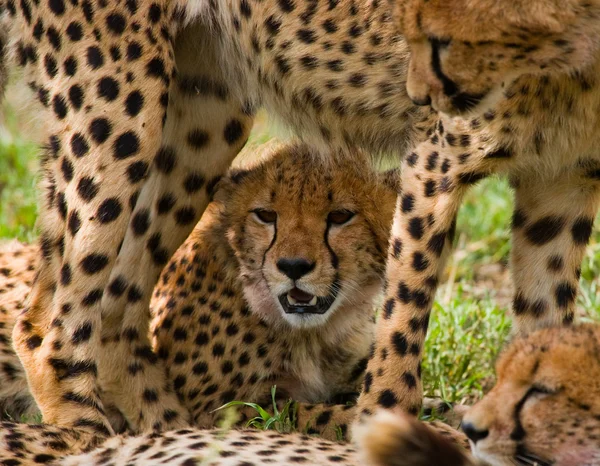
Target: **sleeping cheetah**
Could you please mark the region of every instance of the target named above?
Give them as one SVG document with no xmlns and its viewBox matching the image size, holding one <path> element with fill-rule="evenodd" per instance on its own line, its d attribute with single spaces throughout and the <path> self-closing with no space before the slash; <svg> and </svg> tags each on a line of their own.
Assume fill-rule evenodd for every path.
<svg viewBox="0 0 600 466">
<path fill-rule="evenodd" d="M 211 190 L 248 137 L 255 110 L 264 104 L 308 140 L 320 146 L 362 146 L 371 152 L 390 151 L 402 154 L 414 143 L 420 144 L 404 158 L 402 201 L 397 206 L 389 258 L 387 295 L 377 333 L 377 346 L 369 363 L 359 404 L 363 414 L 398 405 L 415 414 L 421 405 L 420 359 L 433 299 L 453 233 L 456 212 L 466 188 L 492 172 L 509 171 L 517 193 L 513 251 L 516 327 L 520 332 L 572 320 L 578 268 L 596 211 L 598 170 L 594 134 L 597 103 L 595 30 L 598 5 L 585 0 L 539 0 L 511 2 L 473 1 L 371 0 L 139 0 L 90 2 L 3 0 L 17 61 L 49 117 L 40 223 L 43 260 L 30 305 L 15 327 L 14 338 L 32 390 L 46 421 L 69 427 L 83 427 L 102 435 L 113 433 L 103 408 L 109 398 L 137 430 L 181 427 L 189 423 L 184 410 L 163 377 L 161 361 L 149 356 L 148 304 L 159 273 L 190 232 L 207 204 Z M 429 104 L 446 113 L 477 111 L 480 117 L 451 118 L 414 105 L 404 89 L 408 78 L 408 92 L 416 105 Z M 63 269 L 77 270 L 66 285 L 60 281 Z M 159 403 L 143 403 L 145 391 L 156 393 Z M 409 46 L 399 34 L 399 27 L 407 36 L 414 56 L 409 68 Z M 120 341 L 103 353 L 100 341 Z M 124 338 L 133 325 L 140 339 Z M 110 290 L 116 284 L 128 291 L 114 295 Z M 89 328 L 89 337 L 83 341 L 76 336 Z M 132 378 L 127 367 L 141 367 Z"/>
<path fill-rule="evenodd" d="M 557 327 L 539 330 L 526 337 L 516 338 L 501 354 L 496 364 L 497 381 L 493 389 L 478 403 L 469 410 L 463 420 L 462 428 L 469 438 L 474 458 L 465 457 L 451 464 L 455 466 L 551 466 L 600 466 L 600 327 L 597 323 L 563 328 Z M 367 447 L 367 465 L 393 458 L 398 459 L 396 465 L 413 464 L 401 462 L 407 436 L 427 452 L 431 431 L 428 435 L 418 423 L 409 424 L 409 430 L 400 430 L 398 426 L 407 426 L 406 421 L 400 422 L 387 412 L 381 416 L 377 428 L 361 427 L 360 441 Z M 423 461 L 415 464 L 438 464 L 432 457 L 429 463 Z"/>
<path fill-rule="evenodd" d="M 154 351 L 165 363 L 167 378 L 197 427 L 215 426 L 215 409 L 233 400 L 247 400 L 270 406 L 270 388 L 275 385 L 281 402 L 293 399 L 298 428 L 334 439 L 346 436 L 346 426 L 351 422 L 354 410 L 343 398 L 353 401 L 359 393 L 374 332 L 374 310 L 382 289 L 389 232 L 397 195 L 397 173 L 393 170 L 377 175 L 366 158 L 333 156 L 319 158 L 304 145 L 290 144 L 253 155 L 265 160 L 248 169 L 236 169 L 219 182 L 215 202 L 211 203 L 194 231 L 164 269 L 152 299 Z M 32 279 L 37 246 L 25 246 L 0 253 L 0 279 L 0 332 L 8 333 L 0 342 L 0 402 L 14 419 L 31 414 L 32 399 L 26 397 L 27 387 L 19 362 L 10 348 L 8 336 Z M 138 339 L 133 322 L 123 334 L 130 341 Z M 154 392 L 144 392 L 146 403 L 157 402 Z M 127 370 L 133 377 L 141 368 L 132 364 Z M 117 342 L 106 339 L 103 343 L 107 350 Z M 127 380 L 114 391 L 128 388 Z M 314 406 L 326 402 L 339 405 Z M 14 406 L 16 396 L 23 402 Z"/>
<path fill-rule="evenodd" d="M 600 466 L 600 358 L 600 326 L 584 325 L 579 327 L 544 329 L 513 341 L 502 354 L 497 364 L 498 381 L 490 393 L 467 413 L 463 427 L 470 438 L 475 458 L 471 457 L 444 436 L 405 414 L 382 411 L 363 424 L 356 432 L 356 447 L 298 434 L 283 435 L 273 431 L 207 430 L 191 429 L 133 437 L 115 437 L 86 453 L 65 457 L 67 449 L 74 454 L 90 447 L 90 439 L 72 430 L 53 426 L 30 426 L 4 422 L 0 429 L 0 460 L 7 464 L 58 464 L 62 465 L 121 464 L 136 465 L 159 464 L 192 466 L 198 464 L 210 464 L 216 466 L 265 464 L 286 465 L 299 463 L 318 464 L 413 466 L 504 466 L 513 465 Z M 464 435 L 447 429 L 445 433 L 455 441 Z"/>
</svg>

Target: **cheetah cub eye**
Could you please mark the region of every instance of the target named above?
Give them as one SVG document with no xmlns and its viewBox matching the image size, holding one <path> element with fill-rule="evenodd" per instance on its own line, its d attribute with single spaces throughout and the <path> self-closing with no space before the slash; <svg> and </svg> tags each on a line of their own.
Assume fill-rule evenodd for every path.
<svg viewBox="0 0 600 466">
<path fill-rule="evenodd" d="M 269 225 L 275 223 L 277 219 L 277 213 L 271 210 L 258 208 L 252 211 L 256 219 L 261 223 Z"/>
<path fill-rule="evenodd" d="M 327 221 L 329 224 L 338 225 L 342 225 L 348 223 L 355 215 L 355 213 L 344 209 L 342 210 L 333 211 L 328 214 Z"/>
</svg>

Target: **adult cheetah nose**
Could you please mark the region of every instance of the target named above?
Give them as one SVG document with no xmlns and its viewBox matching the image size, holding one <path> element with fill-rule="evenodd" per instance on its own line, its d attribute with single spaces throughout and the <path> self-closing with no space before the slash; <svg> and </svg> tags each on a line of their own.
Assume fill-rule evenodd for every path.
<svg viewBox="0 0 600 466">
<path fill-rule="evenodd" d="M 480 440 L 485 439 L 489 434 L 489 430 L 485 429 L 486 430 L 481 430 L 476 427 L 473 423 L 467 422 L 463 422 L 461 426 L 463 431 L 468 438 L 475 444 Z"/>
<path fill-rule="evenodd" d="M 296 257 L 294 258 L 283 258 L 278 260 L 276 264 L 278 269 L 284 274 L 288 277 L 293 280 L 297 280 L 311 272 L 315 267 L 316 264 L 303 258 Z"/>
</svg>

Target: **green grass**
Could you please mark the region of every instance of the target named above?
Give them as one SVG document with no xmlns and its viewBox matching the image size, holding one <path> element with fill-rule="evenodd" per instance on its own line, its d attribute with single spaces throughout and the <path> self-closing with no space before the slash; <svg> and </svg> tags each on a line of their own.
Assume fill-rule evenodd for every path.
<svg viewBox="0 0 600 466">
<path fill-rule="evenodd" d="M 226 410 L 232 408 L 244 407 L 249 408 L 255 411 L 257 415 L 247 421 L 246 426 L 261 430 L 277 430 L 278 432 L 287 433 L 295 430 L 296 422 L 296 413 L 297 407 L 295 402 L 290 399 L 279 410 L 276 398 L 276 385 L 271 388 L 272 407 L 271 407 L 272 413 L 258 404 L 250 402 L 240 401 L 233 401 L 226 404 L 216 410 Z"/>
<path fill-rule="evenodd" d="M 6 108 L 4 113 L 6 126 L 6 131 L 0 131 L 0 238 L 17 238 L 23 241 L 31 241 L 35 238 L 34 227 L 36 216 L 36 185 L 38 170 L 38 163 L 37 158 L 38 150 L 35 144 L 21 135 L 18 129 L 18 122 L 10 108 Z"/>
<path fill-rule="evenodd" d="M 457 231 L 457 250 L 449 264 L 451 285 L 441 287 L 432 317 L 423 366 L 425 387 L 428 394 L 441 396 L 448 401 L 474 400 L 480 397 L 493 381 L 493 360 L 509 332 L 510 320 L 506 314 L 506 301 L 499 306 L 496 299 L 499 289 L 479 287 L 479 293 L 474 293 L 476 272 L 482 264 L 506 264 L 510 250 L 509 224 L 512 213 L 512 195 L 505 179 L 492 178 L 482 182 L 469 193 L 459 215 Z M 37 166 L 35 145 L 24 135 L 23 124 L 8 107 L 5 116 L 6 131 L 0 130 L 0 238 L 17 238 L 28 242 L 35 238 L 36 197 L 35 192 Z M 582 290 L 579 301 L 582 320 L 600 320 L 600 288 L 595 271 L 600 270 L 600 232 L 595 232 L 582 267 Z M 253 146 L 266 142 L 271 138 L 272 132 L 262 115 L 249 142 Z M 260 411 L 256 424 L 281 422 L 262 418 Z"/>
<path fill-rule="evenodd" d="M 435 303 L 425 347 L 425 356 L 423 362 L 423 372 L 424 390 L 430 396 L 438 396 L 449 402 L 471 402 L 481 397 L 489 389 L 493 382 L 493 364 L 498 352 L 510 331 L 510 319 L 504 309 L 500 309 L 491 298 L 476 300 L 466 294 L 461 283 L 455 289 L 449 304 L 442 305 L 439 300 Z"/>
</svg>

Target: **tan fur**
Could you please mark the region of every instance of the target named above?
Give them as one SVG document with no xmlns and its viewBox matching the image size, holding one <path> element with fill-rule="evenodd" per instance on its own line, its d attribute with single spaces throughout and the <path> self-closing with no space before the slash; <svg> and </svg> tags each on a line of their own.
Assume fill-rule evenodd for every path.
<svg viewBox="0 0 600 466">
<path fill-rule="evenodd" d="M 305 146 L 294 145 L 277 149 L 272 159 L 249 170 L 236 170 L 223 182 L 205 217 L 166 268 L 156 288 L 152 307 L 158 315 L 154 325 L 156 351 L 165 361 L 170 380 L 174 381 L 178 395 L 198 426 L 207 427 L 214 425 L 214 409 L 231 400 L 250 400 L 268 406 L 271 386 L 276 385 L 279 398 L 284 401 L 289 397 L 304 404 L 333 401 L 335 396 L 359 391 L 374 332 L 374 306 L 381 293 L 389 230 L 397 192 L 376 177 L 366 162 L 352 161 L 332 154 L 326 163 L 315 157 Z M 353 410 L 346 406 L 316 408 L 300 404 L 298 425 L 302 429 L 316 430 L 333 439 L 339 436 L 335 426 L 345 435 L 346 424 L 352 419 Z M 321 299 L 336 293 L 332 306 L 322 315 L 285 314 L 278 298 L 297 286 Z M 311 272 L 296 280 L 289 279 L 276 264 L 285 258 L 304 258 L 316 264 Z M 344 225 L 328 225 L 328 215 L 341 209 L 352 211 L 356 215 Z M 276 222 L 264 225 L 254 212 L 258 209 L 276 213 Z"/>
<path fill-rule="evenodd" d="M 35 268 L 38 262 L 39 252 L 37 246 L 28 246 L 15 241 L 0 245 L 0 419 L 12 419 L 17 421 L 30 420 L 39 412 L 29 393 L 25 372 L 12 347 L 11 340 L 12 331 L 18 314 L 23 311 L 35 274 Z"/>
<path fill-rule="evenodd" d="M 435 430 L 411 416 L 401 412 L 393 413 L 389 411 L 381 411 L 365 424 L 355 430 L 355 434 L 358 440 L 359 451 L 363 453 L 364 464 L 369 465 L 410 466 L 464 466 L 471 465 L 471 461 L 462 448 L 457 448 L 456 443 L 462 443 L 468 448 L 461 433 L 449 427 L 437 422 L 432 423 Z"/>
<path fill-rule="evenodd" d="M 406 46 L 397 35 L 386 5 L 376 1 L 364 5 L 345 0 L 334 5 L 316 4 L 309 11 L 298 3 L 193 0 L 184 2 L 143 0 L 108 4 L 33 2 L 5 1 L 16 63 L 24 67 L 27 83 L 44 106 L 39 115 L 47 124 L 40 216 L 41 241 L 45 253 L 29 307 L 15 327 L 14 339 L 33 393 L 46 421 L 69 427 L 84 425 L 95 433 L 112 434 L 105 408 L 116 403 L 130 425 L 141 431 L 185 426 L 190 421 L 176 396 L 163 379 L 164 367 L 150 352 L 148 304 L 162 268 L 187 237 L 207 205 L 216 182 L 246 142 L 257 107 L 267 106 L 328 154 L 330 145 L 347 147 L 359 144 L 374 154 L 382 150 L 404 151 L 412 141 L 411 123 L 421 121 L 428 112 L 415 111 L 405 93 Z M 143 403 L 145 391 L 155 392 L 161 403 Z M 63 270 L 71 268 L 71 281 L 61 279 Z M 112 341 L 109 351 L 102 350 L 102 341 Z M 89 264 L 90 273 L 81 273 L 81 264 Z M 129 367 L 143 368 L 132 378 Z M 113 293 L 119 284 L 126 288 L 123 293 Z M 128 339 L 133 330 L 139 339 Z"/>
<path fill-rule="evenodd" d="M 442 432 L 442 436 L 433 434 L 427 427 L 404 415 L 399 416 L 390 412 L 378 413 L 369 424 L 360 426 L 355 432 L 367 464 L 376 463 L 402 465 L 448 464 L 458 466 L 507 466 L 517 465 L 596 466 L 600 464 L 600 377 L 600 326 L 589 324 L 568 328 L 555 328 L 539 330 L 526 337 L 515 338 L 502 353 L 496 365 L 497 381 L 493 389 L 478 403 L 466 412 L 462 425 L 472 438 L 471 447 L 474 457 L 461 456 L 460 452 L 445 445 Z"/>
<path fill-rule="evenodd" d="M 397 21 L 411 48 L 412 53 L 407 85 L 409 95 L 416 101 L 422 101 L 428 94 L 435 109 L 450 114 L 463 114 L 473 110 L 485 111 L 497 103 L 504 89 L 508 88 L 516 78 L 525 74 L 542 75 L 585 71 L 596 64 L 600 42 L 597 38 L 600 24 L 597 20 L 600 9 L 599 2 L 543 0 L 500 2 L 489 0 L 460 0 L 455 2 L 411 0 L 395 2 Z M 451 41 L 440 50 L 442 73 L 457 87 L 451 97 L 445 93 L 443 82 L 433 69 L 431 40 Z M 451 101 L 460 93 L 470 95 L 486 95 L 480 103 L 468 109 L 457 108 Z"/>
</svg>

